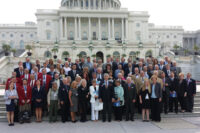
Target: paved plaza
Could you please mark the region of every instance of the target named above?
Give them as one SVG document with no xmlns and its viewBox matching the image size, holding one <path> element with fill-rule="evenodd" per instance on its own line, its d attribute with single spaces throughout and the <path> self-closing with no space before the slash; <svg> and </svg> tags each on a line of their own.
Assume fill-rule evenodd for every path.
<svg viewBox="0 0 200 133">
<path fill-rule="evenodd" d="M 60 122 L 55 123 L 51 124 L 47 122 L 39 123 L 32 122 L 31 124 L 25 124 L 21 125 L 17 123 L 14 127 L 8 127 L 6 122 L 1 122 L 0 125 L 1 133 L 200 133 L 200 117 L 195 117 L 191 118 L 169 118 L 163 119 L 161 123 L 148 122 L 142 122 L 141 120 L 137 120 L 133 122 L 120 122 L 102 123 L 101 121 L 97 122 L 89 122 L 83 123 L 77 122 L 79 123 L 74 124 L 70 122 L 64 124 Z"/>
</svg>

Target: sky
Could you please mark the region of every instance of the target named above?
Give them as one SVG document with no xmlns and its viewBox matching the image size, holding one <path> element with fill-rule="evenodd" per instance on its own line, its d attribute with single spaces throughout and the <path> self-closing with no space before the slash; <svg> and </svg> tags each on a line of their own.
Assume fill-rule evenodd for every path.
<svg viewBox="0 0 200 133">
<path fill-rule="evenodd" d="M 193 31 L 191 30 L 196 30 L 200 29 L 200 0 L 121 0 L 122 9 L 123 8 L 128 8 L 129 11 L 148 11 L 150 16 L 149 21 L 150 23 L 154 23 L 157 25 L 163 25 L 182 26 L 186 30 Z M 0 24 L 18 24 L 23 23 L 26 21 L 32 21 L 36 22 L 36 19 L 35 14 L 37 9 L 58 9 L 60 6 L 61 0 L 0 0 Z"/>
</svg>

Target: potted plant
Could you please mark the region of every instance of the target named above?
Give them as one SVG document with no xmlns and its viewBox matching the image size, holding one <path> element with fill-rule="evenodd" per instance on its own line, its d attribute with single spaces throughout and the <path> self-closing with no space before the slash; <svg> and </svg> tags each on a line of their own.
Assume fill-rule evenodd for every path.
<svg viewBox="0 0 200 133">
<path fill-rule="evenodd" d="M 126 54 L 122 54 L 122 57 L 126 57 L 127 55 Z"/>
<path fill-rule="evenodd" d="M 189 49 L 185 49 L 184 51 L 185 57 L 189 51 L 187 50 Z"/>
<path fill-rule="evenodd" d="M 81 54 L 77 54 L 77 57 L 79 57 L 79 59 L 83 56 Z"/>
<path fill-rule="evenodd" d="M 92 57 L 95 58 L 96 58 L 96 54 L 93 54 Z"/>
<path fill-rule="evenodd" d="M 16 49 L 12 49 L 11 51 L 12 51 L 14 57 L 15 57 L 16 51 Z"/>
<path fill-rule="evenodd" d="M 26 45 L 25 49 L 27 49 L 28 50 L 27 55 L 30 56 L 33 54 L 30 52 L 32 48 L 32 46 L 30 45 Z"/>
<path fill-rule="evenodd" d="M 139 60 L 139 57 L 138 57 L 140 53 L 140 51 L 136 51 L 136 60 Z"/>
<path fill-rule="evenodd" d="M 66 50 L 64 53 L 63 51 L 63 56 L 66 62 L 68 59 L 69 54 Z"/>
<path fill-rule="evenodd" d="M 175 50 L 175 55 L 178 55 L 178 49 L 179 47 L 176 43 L 173 47 Z"/>
<path fill-rule="evenodd" d="M 108 58 L 112 56 L 110 55 L 109 53 L 106 57 Z"/>
<path fill-rule="evenodd" d="M 3 44 L 2 48 L 5 54 L 5 56 L 8 56 L 10 51 L 11 51 L 11 46 L 7 44 Z"/>
<path fill-rule="evenodd" d="M 58 53 L 58 49 L 55 45 L 55 47 L 53 47 L 52 51 L 54 54 L 53 58 L 54 56 L 54 59 L 57 59 L 57 57 L 56 53 Z"/>
<path fill-rule="evenodd" d="M 198 53 L 199 49 L 199 48 L 195 43 L 193 50 L 194 48 L 195 54 L 196 55 L 200 54 Z"/>
</svg>

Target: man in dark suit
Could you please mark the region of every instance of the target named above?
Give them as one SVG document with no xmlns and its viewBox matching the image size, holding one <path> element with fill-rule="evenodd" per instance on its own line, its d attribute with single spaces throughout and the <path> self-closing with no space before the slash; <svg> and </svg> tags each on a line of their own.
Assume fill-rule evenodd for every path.
<svg viewBox="0 0 200 133">
<path fill-rule="evenodd" d="M 68 95 L 70 88 L 70 80 L 69 83 L 67 78 L 65 78 L 63 79 L 63 83 L 59 88 L 59 92 L 58 94 L 60 102 L 61 112 L 61 118 L 63 123 L 66 123 L 64 122 L 69 121 L 70 115 L 70 104 Z"/>
<path fill-rule="evenodd" d="M 119 63 L 120 64 L 119 58 L 117 58 L 116 61 L 115 60 L 112 64 L 112 68 L 113 72 L 116 72 L 114 71 L 118 69 L 118 67 Z"/>
<path fill-rule="evenodd" d="M 76 64 L 74 64 L 72 66 L 72 70 L 70 71 L 69 72 L 68 74 L 71 78 L 73 82 L 78 74 L 80 77 L 80 72 L 78 71 L 77 70 Z"/>
<path fill-rule="evenodd" d="M 50 70 L 47 74 L 51 76 L 52 79 L 54 79 L 54 76 L 56 72 L 55 73 L 54 66 L 52 64 L 50 67 Z"/>
<path fill-rule="evenodd" d="M 95 63 L 93 63 L 93 67 L 91 69 L 90 68 L 89 75 L 91 79 L 92 77 L 93 72 L 97 73 L 97 64 Z"/>
<path fill-rule="evenodd" d="M 161 74 L 161 78 L 163 82 L 163 87 L 162 89 L 163 95 L 162 105 L 163 104 L 162 110 L 163 108 L 164 106 L 164 113 L 167 114 L 168 113 L 169 99 L 170 84 L 170 82 L 169 78 L 165 77 L 165 73 L 163 71 Z"/>
<path fill-rule="evenodd" d="M 24 74 L 24 71 L 23 66 L 19 66 L 19 67 L 14 69 L 14 72 L 16 72 L 16 77 L 19 78 Z"/>
<path fill-rule="evenodd" d="M 172 112 L 173 112 L 173 103 L 175 107 L 175 113 L 178 113 L 178 100 L 177 96 L 178 86 L 179 82 L 178 84 L 178 80 L 175 76 L 174 72 L 171 72 L 170 76 L 169 80 L 170 78 L 170 91 L 169 106 L 169 111 Z"/>
<path fill-rule="evenodd" d="M 171 72 L 170 66 L 171 65 L 167 64 L 164 69 L 163 71 L 165 72 L 166 77 L 168 77 L 169 79 Z"/>
<path fill-rule="evenodd" d="M 32 63 L 31 65 L 30 58 L 28 57 L 26 57 L 26 62 L 23 63 L 23 68 L 26 69 L 26 67 L 29 71 L 29 73 L 31 73 L 32 67 Z"/>
<path fill-rule="evenodd" d="M 126 65 L 125 58 L 123 56 L 121 59 L 121 63 L 120 63 L 122 66 L 122 68 L 125 72 Z"/>
<path fill-rule="evenodd" d="M 157 76 L 153 75 L 155 76 L 151 76 L 153 77 L 151 78 L 153 83 L 151 85 L 151 115 L 152 121 L 156 121 L 159 122 L 161 121 L 160 112 L 161 114 L 160 109 L 160 105 L 162 101 L 162 93 L 161 84 L 157 82 Z"/>
<path fill-rule="evenodd" d="M 134 121 L 134 112 L 135 108 L 136 96 L 136 87 L 132 82 L 131 77 L 128 77 L 127 80 L 127 82 L 124 86 L 124 95 L 125 101 L 126 117 L 126 121 L 128 121 L 130 119 L 132 121 Z M 130 117 L 129 116 L 130 113 Z"/>
<path fill-rule="evenodd" d="M 186 80 L 187 82 L 187 110 L 188 112 L 192 112 L 193 110 L 194 101 L 194 97 L 196 94 L 196 81 L 195 80 L 191 78 L 191 74 L 189 73 L 188 72 Z"/>
<path fill-rule="evenodd" d="M 128 63 L 128 66 L 125 71 L 125 77 L 128 77 L 129 74 L 132 75 L 134 74 L 134 65 L 132 63 Z"/>
<path fill-rule="evenodd" d="M 108 114 L 108 122 L 111 122 L 112 107 L 112 103 L 115 99 L 113 98 L 115 98 L 114 93 L 114 88 L 112 82 L 109 82 L 108 80 L 109 76 L 106 72 L 104 75 L 104 80 L 101 84 L 100 82 L 99 89 L 99 96 L 100 102 L 103 102 L 102 120 L 104 123 L 106 120 L 106 114 Z"/>
</svg>

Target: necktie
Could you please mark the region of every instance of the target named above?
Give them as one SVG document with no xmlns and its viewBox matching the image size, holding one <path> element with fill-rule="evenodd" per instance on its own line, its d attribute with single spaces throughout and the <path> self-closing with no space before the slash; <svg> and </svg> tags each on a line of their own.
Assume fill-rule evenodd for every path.
<svg viewBox="0 0 200 133">
<path fill-rule="evenodd" d="M 25 96 L 27 96 L 27 88 L 28 87 L 24 86 Z"/>
</svg>

